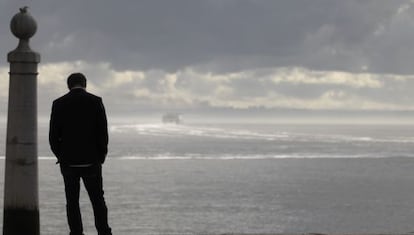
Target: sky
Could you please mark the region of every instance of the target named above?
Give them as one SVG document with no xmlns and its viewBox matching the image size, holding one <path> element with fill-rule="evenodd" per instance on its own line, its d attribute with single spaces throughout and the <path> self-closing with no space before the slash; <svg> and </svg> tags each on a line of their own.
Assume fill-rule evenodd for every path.
<svg viewBox="0 0 414 235">
<path fill-rule="evenodd" d="M 88 79 L 88 90 L 102 97 L 108 113 L 114 116 L 141 115 L 174 111 L 184 113 L 244 115 L 257 117 L 269 115 L 298 115 L 298 110 L 308 113 L 317 113 L 341 116 L 345 113 L 349 116 L 360 114 L 403 116 L 414 111 L 414 1 L 408 0 L 191 0 L 70 0 L 0 0 L 0 56 L 0 107 L 0 113 L 6 113 L 7 105 L 9 66 L 5 55 L 17 46 L 17 39 L 10 33 L 9 26 L 10 18 L 23 6 L 29 6 L 29 11 L 38 23 L 38 31 L 31 40 L 31 48 L 43 56 L 39 67 L 38 86 L 39 114 L 47 116 L 53 100 L 67 92 L 66 79 L 71 72 L 83 72 Z"/>
</svg>

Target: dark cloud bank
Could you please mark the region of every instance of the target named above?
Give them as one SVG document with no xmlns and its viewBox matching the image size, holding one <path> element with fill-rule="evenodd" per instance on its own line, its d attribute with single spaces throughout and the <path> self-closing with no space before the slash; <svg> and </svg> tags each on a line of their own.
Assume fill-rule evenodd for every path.
<svg viewBox="0 0 414 235">
<path fill-rule="evenodd" d="M 178 0 L 170 1 L 158 0 L 88 1 L 75 0 L 69 1 L 42 0 L 37 2 L 25 1 L 32 6 L 32 12 L 39 21 L 39 31 L 34 40 L 37 50 L 42 51 L 45 62 L 78 60 L 111 62 L 117 69 L 151 69 L 176 70 L 184 67 L 193 66 L 210 70 L 227 71 L 261 67 L 294 66 L 303 66 L 311 69 L 357 71 L 363 67 L 373 72 L 396 73 L 410 73 L 412 65 L 408 61 L 414 54 L 410 46 L 414 38 L 414 33 L 404 31 L 414 27 L 410 22 L 393 22 L 399 9 L 410 2 L 398 0 L 389 1 L 367 0 L 311 0 L 268 1 L 236 0 Z M 18 4 L 14 1 L 6 1 L 1 4 L 1 17 L 2 23 L 6 22 Z M 2 54 L 14 44 L 8 39 L 0 42 Z M 414 9 L 408 9 L 402 13 L 411 16 Z M 7 30 L 2 26 L 1 33 L 3 40 Z"/>
</svg>

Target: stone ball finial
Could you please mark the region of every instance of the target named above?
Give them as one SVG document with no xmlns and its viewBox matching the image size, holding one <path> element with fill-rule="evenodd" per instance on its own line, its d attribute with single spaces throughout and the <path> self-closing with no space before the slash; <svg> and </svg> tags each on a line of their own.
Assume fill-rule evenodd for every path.
<svg viewBox="0 0 414 235">
<path fill-rule="evenodd" d="M 29 8 L 26 6 L 22 8 L 20 8 L 20 12 L 13 16 L 10 25 L 11 32 L 18 38 L 22 40 L 27 40 L 29 39 L 36 33 L 37 29 L 37 23 L 27 10 Z"/>
</svg>

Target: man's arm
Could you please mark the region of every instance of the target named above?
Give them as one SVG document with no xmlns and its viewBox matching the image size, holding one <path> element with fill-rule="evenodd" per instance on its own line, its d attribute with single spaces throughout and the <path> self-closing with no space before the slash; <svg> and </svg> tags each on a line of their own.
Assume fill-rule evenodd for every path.
<svg viewBox="0 0 414 235">
<path fill-rule="evenodd" d="M 101 163 L 104 163 L 106 156 L 108 152 L 108 136 L 107 119 L 105 109 L 101 97 L 99 100 L 98 114 L 97 117 L 98 132 L 97 134 L 99 151 L 100 155 L 100 159 L 99 159 Z"/>
<path fill-rule="evenodd" d="M 50 120 L 49 133 L 49 142 L 52 151 L 57 158 L 59 164 L 60 158 L 60 152 L 61 132 L 61 128 L 59 124 L 59 117 L 56 106 L 54 101 L 52 108 Z"/>
</svg>

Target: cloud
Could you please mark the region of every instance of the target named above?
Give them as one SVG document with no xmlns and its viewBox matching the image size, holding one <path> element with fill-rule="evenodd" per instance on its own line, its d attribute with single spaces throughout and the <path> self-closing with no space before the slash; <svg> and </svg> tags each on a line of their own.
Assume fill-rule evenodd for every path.
<svg viewBox="0 0 414 235">
<path fill-rule="evenodd" d="M 390 73 L 413 74 L 412 65 L 412 59 L 414 55 L 414 48 L 410 45 L 414 38 L 414 3 L 410 0 L 399 6 L 388 19 L 379 22 L 375 31 L 367 39 L 361 47 L 362 50 L 365 57 L 367 57 L 370 64 L 370 69 L 379 73 Z"/>
<path fill-rule="evenodd" d="M 188 68 L 174 72 L 159 70 L 117 70 L 109 63 L 90 63 L 84 61 L 49 63 L 39 65 L 38 87 L 39 113 L 48 114 L 53 100 L 67 92 L 66 83 L 67 76 L 71 73 L 79 71 L 84 73 L 88 79 L 88 90 L 103 97 L 109 113 L 125 113 L 153 110 L 218 109 L 272 109 L 287 108 L 317 110 L 414 110 L 412 103 L 414 96 L 410 88 L 414 86 L 414 76 L 406 75 L 359 73 L 351 73 L 340 71 L 317 71 L 299 67 L 291 67 L 256 69 L 225 73 L 214 73 L 197 70 L 196 68 Z M 2 113 L 5 113 L 8 90 L 8 69 L 0 66 L 0 90 L 3 103 Z"/>
<path fill-rule="evenodd" d="M 414 76 L 409 76 L 388 74 L 350 73 L 338 71 L 316 71 L 304 68 L 294 67 L 256 69 L 227 73 L 208 73 L 192 68 L 188 68 L 174 72 L 158 70 L 117 70 L 109 63 L 88 63 L 83 61 L 42 64 L 39 67 L 39 90 L 40 110 L 44 112 L 49 110 L 52 100 L 67 92 L 66 79 L 70 73 L 78 71 L 85 73 L 88 79 L 88 90 L 103 97 L 109 108 L 118 111 L 127 112 L 132 110 L 159 109 L 174 108 L 178 109 L 193 108 L 203 108 L 206 104 L 211 108 L 230 108 L 234 109 L 267 108 L 327 109 L 366 110 L 366 109 L 405 110 L 413 109 L 411 102 L 414 97 L 410 89 L 414 84 Z M 0 84 L 1 93 L 6 100 L 7 88 L 7 72 L 6 68 L 1 68 Z"/>
<path fill-rule="evenodd" d="M 0 67 L 0 95 L 1 99 L 7 98 L 8 96 L 8 91 L 9 79 L 8 68 L 2 67 Z"/>
<path fill-rule="evenodd" d="M 124 0 L 121 4 L 115 1 L 45 0 L 36 2 L 28 0 L 16 1 L 6 0 L 0 2 L 0 22 L 8 22 L 22 4 L 30 5 L 30 11 L 39 23 L 38 31 L 31 41 L 32 48 L 42 54 L 42 62 L 39 66 L 39 112 L 49 112 L 51 101 L 66 92 L 66 78 L 70 73 L 79 71 L 88 75 L 88 90 L 102 96 L 109 109 L 118 112 L 150 109 L 211 108 L 248 109 L 263 108 L 340 109 L 413 110 L 414 95 L 409 88 L 414 86 L 414 74 L 412 69 L 414 32 L 414 2 L 407 0 L 346 0 L 316 0 L 312 1 L 294 0 L 285 1 L 211 0 L 196 1 L 188 0 L 165 1 L 161 0 Z M 0 54 L 5 55 L 17 45 L 17 41 L 10 33 L 6 23 L 0 27 Z M 0 98 L 5 102 L 7 95 L 7 65 L 5 61 L 0 66 Z"/>
<path fill-rule="evenodd" d="M 307 69 L 299 68 L 283 68 L 275 71 L 276 76 L 271 80 L 277 84 L 281 83 L 304 84 L 327 84 L 349 86 L 355 88 L 361 88 L 365 87 L 370 88 L 380 88 L 384 85 L 378 78 L 378 76 L 372 74 L 364 73 L 355 74 L 338 71 L 312 71 Z"/>
</svg>

